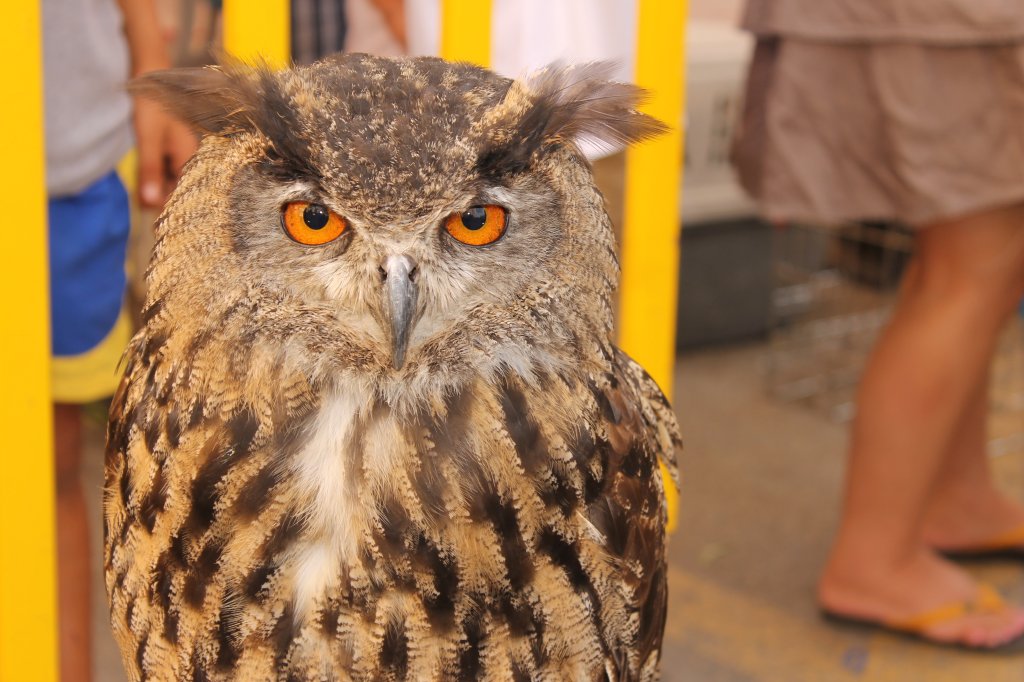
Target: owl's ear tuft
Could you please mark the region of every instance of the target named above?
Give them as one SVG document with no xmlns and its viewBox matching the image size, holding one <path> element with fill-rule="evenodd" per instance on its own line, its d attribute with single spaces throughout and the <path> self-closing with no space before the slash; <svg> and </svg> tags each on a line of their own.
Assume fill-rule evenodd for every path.
<svg viewBox="0 0 1024 682">
<path fill-rule="evenodd" d="M 647 92 L 635 85 L 609 80 L 616 65 L 608 62 L 596 62 L 574 66 L 550 66 L 528 77 L 525 84 L 533 99 L 533 106 L 523 121 L 524 126 L 540 127 L 539 135 L 544 139 L 576 139 L 585 138 L 610 148 L 616 148 L 654 137 L 668 130 L 666 124 L 636 110 L 647 98 Z"/>
<path fill-rule="evenodd" d="M 182 68 L 150 72 L 130 82 L 128 88 L 132 94 L 159 102 L 172 114 L 188 123 L 201 134 L 223 135 L 254 127 L 251 115 L 253 87 L 251 77 L 237 68 L 204 67 L 200 68 Z"/>
<path fill-rule="evenodd" d="M 298 111 L 289 94 L 284 77 L 263 63 L 253 66 L 229 61 L 225 66 L 174 69 L 149 73 L 131 82 L 128 89 L 132 94 L 157 100 L 171 113 L 189 124 L 201 134 L 228 136 L 242 132 L 258 132 L 270 141 L 268 155 L 278 171 L 288 175 L 317 175 L 310 163 L 309 148 L 299 131 Z"/>
<path fill-rule="evenodd" d="M 511 113 L 513 130 L 509 131 L 481 156 L 480 165 L 499 175 L 525 170 L 536 152 L 546 144 L 554 142 L 574 143 L 584 140 L 603 148 L 614 150 L 658 135 L 669 130 L 663 122 L 636 110 L 646 98 L 646 91 L 634 85 L 609 80 L 615 65 L 606 61 L 573 66 L 551 65 L 525 78 L 513 82 L 501 105 L 507 117 Z"/>
</svg>

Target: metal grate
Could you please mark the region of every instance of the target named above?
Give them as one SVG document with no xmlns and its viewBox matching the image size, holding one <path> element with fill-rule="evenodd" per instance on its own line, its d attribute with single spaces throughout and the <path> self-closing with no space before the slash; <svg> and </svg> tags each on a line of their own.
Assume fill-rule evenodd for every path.
<svg viewBox="0 0 1024 682">
<path fill-rule="evenodd" d="M 789 225 L 777 228 L 773 240 L 773 266 L 775 281 L 772 302 L 772 331 L 766 371 L 767 388 L 773 397 L 807 406 L 840 423 L 853 418 L 856 387 L 870 351 L 892 308 L 901 276 L 912 251 L 912 236 L 906 229 L 882 224 L 860 224 L 828 228 L 805 225 Z M 1024 318 L 1016 317 L 1004 332 L 993 366 L 990 427 L 992 455 L 1024 452 Z"/>
</svg>

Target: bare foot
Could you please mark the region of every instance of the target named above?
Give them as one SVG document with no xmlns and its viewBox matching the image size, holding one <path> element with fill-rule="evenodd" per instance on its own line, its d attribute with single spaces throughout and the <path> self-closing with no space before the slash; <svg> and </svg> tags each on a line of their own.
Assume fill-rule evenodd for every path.
<svg viewBox="0 0 1024 682">
<path fill-rule="evenodd" d="M 896 566 L 889 567 L 872 565 L 873 560 L 849 561 L 833 555 L 819 584 L 818 599 L 823 610 L 838 615 L 893 626 L 904 623 L 922 637 L 939 643 L 958 644 L 980 648 L 993 648 L 1014 640 L 1024 635 L 1024 609 L 1010 606 L 972 609 L 958 615 L 954 613 L 935 622 L 914 627 L 908 626 L 914 619 L 958 603 L 977 604 L 983 602 L 978 584 L 963 570 L 923 548 L 917 554 Z"/>
<path fill-rule="evenodd" d="M 1024 505 L 994 489 L 948 492 L 930 505 L 925 524 L 924 537 L 928 545 L 942 551 L 969 551 L 973 549 L 990 549 L 994 540 L 1011 535 L 1021 536 L 1021 549 L 1024 550 Z"/>
</svg>

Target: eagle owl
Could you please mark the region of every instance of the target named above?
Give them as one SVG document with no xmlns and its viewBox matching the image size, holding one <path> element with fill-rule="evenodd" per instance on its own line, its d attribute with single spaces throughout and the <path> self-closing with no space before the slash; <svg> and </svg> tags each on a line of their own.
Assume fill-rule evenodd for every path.
<svg viewBox="0 0 1024 682">
<path fill-rule="evenodd" d="M 635 87 L 606 81 L 602 66 L 552 67 L 515 82 L 474 66 L 430 58 L 391 60 L 354 54 L 283 72 L 240 66 L 162 72 L 137 84 L 206 134 L 159 221 L 141 329 L 126 352 L 124 379 L 111 405 L 105 472 L 105 573 L 113 628 L 132 680 L 655 680 L 666 613 L 665 506 L 659 460 L 672 472 L 679 439 L 671 408 L 651 378 L 613 344 L 611 298 L 618 274 L 612 230 L 587 162 L 573 142 L 582 136 L 615 145 L 658 133 L 662 125 L 635 110 L 642 93 Z"/>
</svg>

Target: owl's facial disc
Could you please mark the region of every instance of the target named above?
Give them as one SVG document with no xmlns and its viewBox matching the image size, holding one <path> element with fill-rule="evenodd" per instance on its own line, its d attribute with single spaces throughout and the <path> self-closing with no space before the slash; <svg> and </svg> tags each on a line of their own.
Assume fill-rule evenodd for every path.
<svg viewBox="0 0 1024 682">
<path fill-rule="evenodd" d="M 412 321 L 418 297 L 418 289 L 416 281 L 417 265 L 408 255 L 393 255 L 388 257 L 380 269 L 381 275 L 386 291 L 388 313 L 390 318 L 392 337 L 393 367 L 397 370 L 403 366 L 411 330 L 413 326 Z"/>
</svg>

